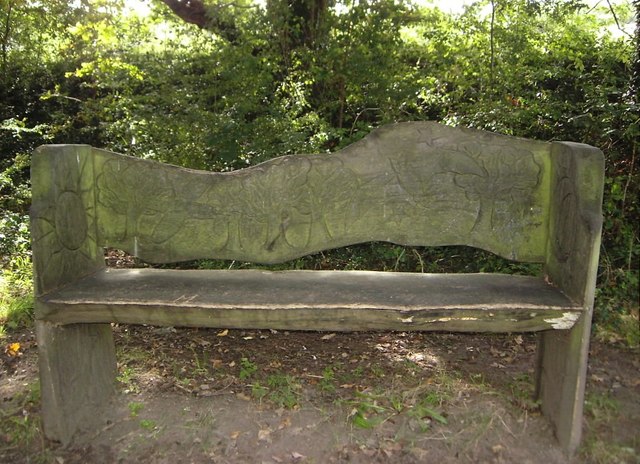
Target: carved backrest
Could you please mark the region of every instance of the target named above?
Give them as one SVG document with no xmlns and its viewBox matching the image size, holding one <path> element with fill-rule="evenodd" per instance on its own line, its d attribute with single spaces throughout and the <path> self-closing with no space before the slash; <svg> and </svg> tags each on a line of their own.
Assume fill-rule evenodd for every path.
<svg viewBox="0 0 640 464">
<path fill-rule="evenodd" d="M 517 261 L 546 262 L 548 255 L 553 168 L 551 144 L 425 122 L 393 124 L 377 129 L 360 141 L 334 154 L 284 156 L 247 169 L 226 173 L 195 171 L 116 154 L 86 146 L 44 146 L 35 153 L 33 165 L 33 204 L 34 252 L 38 291 L 43 292 L 67 282 L 72 275 L 83 275 L 102 265 L 102 247 L 118 247 L 150 262 L 172 262 L 201 258 L 233 259 L 265 263 L 281 262 L 326 249 L 371 241 L 388 241 L 405 245 L 471 245 Z"/>
</svg>

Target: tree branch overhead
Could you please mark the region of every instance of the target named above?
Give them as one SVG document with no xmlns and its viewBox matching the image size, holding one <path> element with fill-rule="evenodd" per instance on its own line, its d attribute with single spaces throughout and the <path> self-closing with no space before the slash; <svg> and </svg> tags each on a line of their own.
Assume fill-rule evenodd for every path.
<svg viewBox="0 0 640 464">
<path fill-rule="evenodd" d="M 214 10 L 207 7 L 203 1 L 199 0 L 162 0 L 162 2 L 170 8 L 173 13 L 186 22 L 211 31 L 231 42 L 235 42 L 238 37 L 238 31 L 234 23 L 215 16 L 210 13 Z"/>
</svg>

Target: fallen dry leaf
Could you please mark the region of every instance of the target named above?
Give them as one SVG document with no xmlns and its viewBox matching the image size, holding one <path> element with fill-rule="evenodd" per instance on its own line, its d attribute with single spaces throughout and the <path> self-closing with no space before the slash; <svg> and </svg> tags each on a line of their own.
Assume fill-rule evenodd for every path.
<svg viewBox="0 0 640 464">
<path fill-rule="evenodd" d="M 258 440 L 261 441 L 269 441 L 271 440 L 270 436 L 271 434 L 271 430 L 269 429 L 263 429 L 258 431 Z"/>
<path fill-rule="evenodd" d="M 16 342 L 8 345 L 5 350 L 5 353 L 10 356 L 13 357 L 20 355 L 20 349 L 21 347 L 20 343 Z"/>
<path fill-rule="evenodd" d="M 226 329 L 218 333 L 217 334 L 218 337 L 223 337 L 228 335 L 229 331 L 230 330 Z"/>
<path fill-rule="evenodd" d="M 291 426 L 291 419 L 290 417 L 286 417 L 284 418 L 283 418 L 278 428 L 280 430 Z"/>
</svg>

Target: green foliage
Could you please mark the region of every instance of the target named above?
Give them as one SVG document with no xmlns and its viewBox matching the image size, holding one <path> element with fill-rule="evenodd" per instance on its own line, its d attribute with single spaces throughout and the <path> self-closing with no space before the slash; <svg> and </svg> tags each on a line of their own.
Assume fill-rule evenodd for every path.
<svg viewBox="0 0 640 464">
<path fill-rule="evenodd" d="M 256 373 L 257 369 L 257 365 L 246 358 L 242 358 L 240 362 L 240 367 L 239 378 L 243 380 L 249 379 L 251 377 Z"/>
<path fill-rule="evenodd" d="M 448 422 L 445 416 L 435 410 L 432 405 L 430 405 L 428 401 L 423 401 L 418 403 L 411 408 L 408 413 L 409 417 L 411 417 L 420 421 L 421 428 L 424 430 L 428 429 L 431 419 L 441 424 L 447 424 Z"/>
<path fill-rule="evenodd" d="M 5 407 L 0 411 L 0 433 L 9 447 L 21 447 L 27 449 L 41 436 L 39 413 L 40 393 L 40 387 L 38 382 L 29 386 L 28 390 L 21 392 Z"/>
<path fill-rule="evenodd" d="M 140 427 L 146 430 L 150 431 L 155 430 L 157 426 L 155 421 L 148 419 L 141 419 L 139 423 Z"/>
<path fill-rule="evenodd" d="M 619 33 L 608 7 L 586 10 L 580 2 L 507 0 L 492 3 L 485 0 L 470 5 L 458 16 L 430 7 L 416 7 L 405 1 L 375 0 L 336 3 L 313 13 L 300 2 L 271 1 L 263 8 L 245 8 L 241 1 L 219 11 L 218 29 L 206 30 L 184 23 L 159 2 L 153 3 L 153 13 L 145 18 L 126 12 L 122 0 L 79 1 L 38 0 L 31 2 L 4 2 L 0 13 L 0 115 L 0 261 L 11 282 L 27 280 L 29 257 L 27 212 L 30 200 L 28 173 L 31 151 L 41 143 L 86 143 L 138 156 L 190 167 L 224 171 L 245 167 L 285 153 L 331 152 L 362 138 L 374 127 L 391 121 L 431 119 L 544 140 L 573 140 L 601 147 L 606 155 L 605 219 L 595 319 L 613 330 L 623 330 L 625 317 L 637 313 L 640 259 L 637 148 L 640 131 L 638 100 L 630 86 L 634 48 L 628 37 Z M 295 261 L 294 268 L 376 269 L 427 272 L 447 271 L 541 273 L 540 267 L 516 265 L 476 250 L 456 248 L 424 249 L 383 244 L 363 244 Z M 631 4 L 614 4 L 620 25 L 632 22 Z"/>
<path fill-rule="evenodd" d="M 133 418 L 137 417 L 139 414 L 144 408 L 144 404 L 136 402 L 131 402 L 128 404 L 128 408 L 130 412 L 130 416 Z"/>
<path fill-rule="evenodd" d="M 30 295 L 17 296 L 9 294 L 3 294 L 0 298 L 0 338 L 4 337 L 7 331 L 14 331 L 24 327 L 31 326 L 33 319 L 33 297 Z"/>
<path fill-rule="evenodd" d="M 267 376 L 267 378 L 262 382 L 258 380 L 254 381 L 251 386 L 251 393 L 254 398 L 259 401 L 267 400 L 276 407 L 283 408 L 292 409 L 298 406 L 301 386 L 293 376 L 280 373 L 275 373 Z"/>
<path fill-rule="evenodd" d="M 588 427 L 583 446 L 581 447 L 580 454 L 588 458 L 589 462 L 601 464 L 610 463 L 619 463 L 636 462 L 638 457 L 637 446 L 627 447 L 620 444 L 614 440 L 603 438 L 600 434 L 600 432 L 618 419 L 621 413 L 619 402 L 608 392 L 592 392 L 587 394 L 585 401 L 585 414 L 588 418 Z M 637 438 L 634 444 L 638 444 Z"/>
<path fill-rule="evenodd" d="M 585 400 L 585 413 L 592 417 L 596 422 L 601 421 L 612 421 L 619 413 L 619 404 L 609 393 L 590 393 Z"/>
<path fill-rule="evenodd" d="M 600 324 L 596 327 L 595 334 L 597 339 L 610 343 L 619 344 L 637 350 L 640 346 L 640 320 L 637 308 L 632 308 L 628 314 L 621 314 L 607 324 Z M 610 310 L 610 314 L 616 314 L 614 310 Z"/>
<path fill-rule="evenodd" d="M 291 409 L 297 406 L 299 402 L 299 397 L 300 385 L 294 377 L 280 373 L 276 374 L 268 375 L 266 383 L 269 391 L 267 397 L 272 403 L 278 407 L 282 407 Z"/>
<path fill-rule="evenodd" d="M 320 388 L 323 392 L 330 393 L 335 393 L 336 389 L 335 378 L 335 374 L 334 370 L 331 366 L 327 366 L 323 371 L 322 376 L 319 383 Z"/>
<path fill-rule="evenodd" d="M 8 331 L 30 326 L 33 319 L 33 301 L 32 268 L 30 258 L 30 246 L 28 230 L 28 220 L 20 218 L 14 214 L 8 213 L 0 219 L 0 247 L 3 251 L 0 256 L 2 267 L 0 271 L 0 338 Z"/>
<path fill-rule="evenodd" d="M 372 429 L 396 416 L 406 415 L 419 430 L 423 432 L 427 431 L 434 421 L 440 424 L 448 424 L 447 416 L 440 411 L 447 392 L 438 390 L 426 391 L 422 386 L 414 390 L 399 392 L 390 390 L 379 393 L 367 392 L 356 392 L 355 397 L 347 402 L 351 408 L 349 416 L 354 426 L 365 429 Z"/>
<path fill-rule="evenodd" d="M 136 372 L 132 367 L 128 366 L 122 366 L 117 376 L 117 381 L 121 383 L 124 388 L 125 392 L 134 392 L 136 393 L 140 391 L 140 389 L 136 381 Z"/>
<path fill-rule="evenodd" d="M 539 407 L 539 401 L 534 399 L 535 395 L 533 390 L 534 383 L 528 374 L 521 374 L 514 377 L 510 383 L 511 395 L 516 404 L 523 409 L 529 411 L 536 411 Z"/>
</svg>

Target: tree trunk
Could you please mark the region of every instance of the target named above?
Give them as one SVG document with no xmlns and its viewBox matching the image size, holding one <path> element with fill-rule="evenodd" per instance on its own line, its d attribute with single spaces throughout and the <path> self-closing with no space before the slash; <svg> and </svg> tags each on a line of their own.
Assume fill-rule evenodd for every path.
<svg viewBox="0 0 640 464">
<path fill-rule="evenodd" d="M 632 75 L 630 88 L 631 90 L 631 95 L 634 102 L 639 105 L 640 101 L 639 93 L 640 95 L 640 0 L 634 0 L 635 13 L 636 19 L 636 25 L 634 41 L 635 41 L 635 54 L 632 69 Z"/>
<path fill-rule="evenodd" d="M 322 43 L 326 28 L 326 16 L 331 0 L 267 0 L 267 13 L 275 35 L 281 39 L 281 47 L 285 56 L 293 50 L 302 47 L 313 49 Z"/>
<path fill-rule="evenodd" d="M 11 17 L 13 5 L 13 2 L 9 1 L 7 5 L 5 20 L 2 35 L 2 74 L 3 80 L 6 76 L 6 72 L 8 56 L 8 44 L 10 36 L 11 30 Z"/>
</svg>

